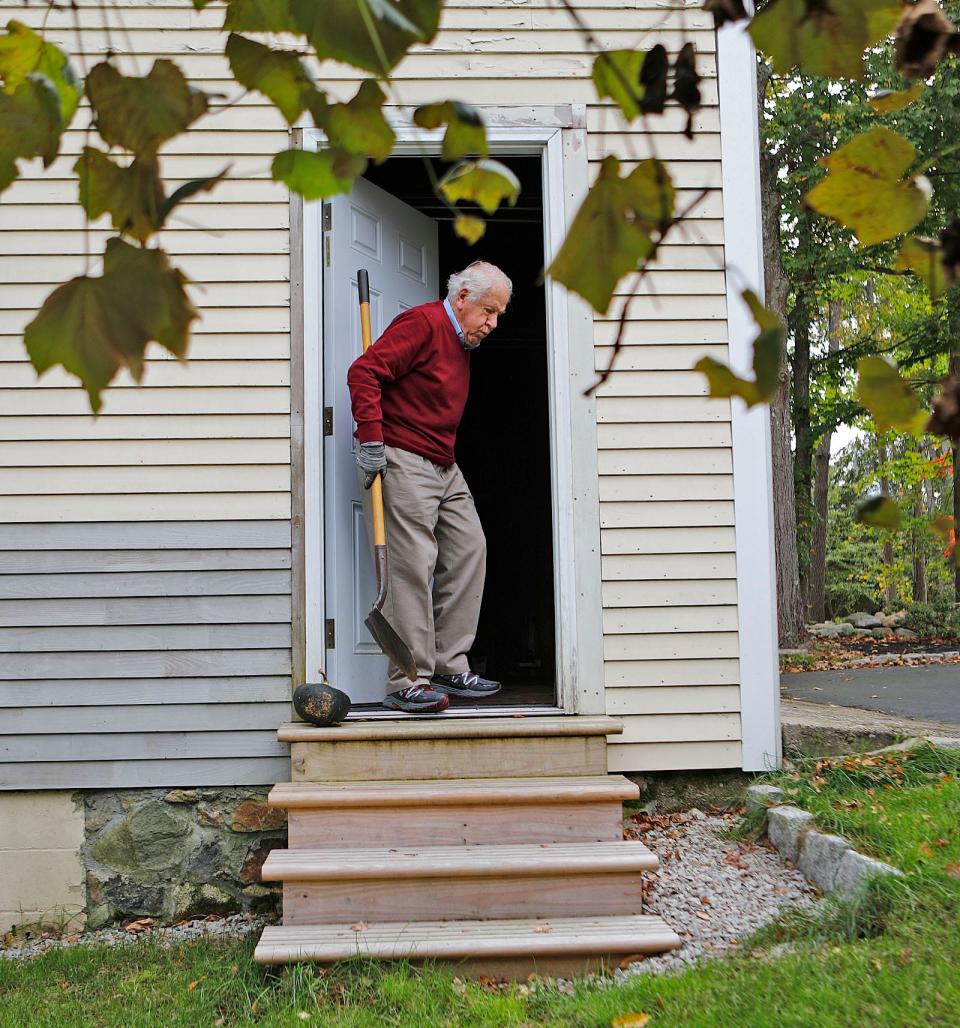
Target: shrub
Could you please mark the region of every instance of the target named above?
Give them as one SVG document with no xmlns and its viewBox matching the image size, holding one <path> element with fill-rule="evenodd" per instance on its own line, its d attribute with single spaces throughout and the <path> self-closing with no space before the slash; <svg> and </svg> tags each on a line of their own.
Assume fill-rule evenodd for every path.
<svg viewBox="0 0 960 1028">
<path fill-rule="evenodd" d="M 915 602 L 907 605 L 904 626 L 924 638 L 938 638 L 943 637 L 952 638 L 960 636 L 960 608 L 948 600 L 940 598 L 930 602 Z"/>
</svg>

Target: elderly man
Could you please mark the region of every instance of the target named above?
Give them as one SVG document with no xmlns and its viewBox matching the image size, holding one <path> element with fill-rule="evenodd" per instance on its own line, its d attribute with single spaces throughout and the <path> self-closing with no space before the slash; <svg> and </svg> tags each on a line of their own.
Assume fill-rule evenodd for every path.
<svg viewBox="0 0 960 1028">
<path fill-rule="evenodd" d="M 470 491 L 455 461 L 454 447 L 469 388 L 470 355 L 495 328 L 510 299 L 513 287 L 508 277 L 494 265 L 479 260 L 449 277 L 447 298 L 406 310 L 394 319 L 380 338 L 352 364 L 347 374 L 357 438 L 356 458 L 366 490 L 382 475 L 390 574 L 384 614 L 410 647 L 417 666 L 418 680 L 413 684 L 392 664 L 389 670 L 389 693 L 383 702 L 386 708 L 412 713 L 437 713 L 447 708 L 450 695 L 477 699 L 495 694 L 501 686 L 470 671 L 467 655 L 476 635 L 485 577 L 486 544 Z"/>
</svg>

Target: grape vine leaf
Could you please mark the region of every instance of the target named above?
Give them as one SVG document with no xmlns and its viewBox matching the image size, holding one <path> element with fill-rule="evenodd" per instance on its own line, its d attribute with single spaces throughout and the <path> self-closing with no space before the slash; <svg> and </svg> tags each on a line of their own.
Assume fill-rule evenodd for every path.
<svg viewBox="0 0 960 1028">
<path fill-rule="evenodd" d="M 750 24 L 749 31 L 756 45 L 769 59 L 778 73 L 785 73 L 795 66 L 807 74 L 859 80 L 864 76 L 864 51 L 891 33 L 900 19 L 901 0 L 771 0 Z"/>
<path fill-rule="evenodd" d="M 487 158 L 463 162 L 449 171 L 440 181 L 439 188 L 445 198 L 452 204 L 462 201 L 473 202 L 491 216 L 503 202 L 514 205 L 520 193 L 520 184 L 515 174 L 503 163 Z"/>
<path fill-rule="evenodd" d="M 765 307 L 753 291 L 747 290 L 740 295 L 751 311 L 760 331 L 753 345 L 753 381 L 737 375 L 730 367 L 710 357 L 702 357 L 693 368 L 705 375 L 709 384 L 709 395 L 713 398 L 730 398 L 736 396 L 742 398 L 748 408 L 771 399 L 779 387 L 779 371 L 786 335 L 784 325 L 776 314 Z"/>
<path fill-rule="evenodd" d="M 170 264 L 164 251 L 138 247 L 113 237 L 107 243 L 102 277 L 78 276 L 53 291 L 25 330 L 24 340 L 30 360 L 39 375 L 57 363 L 82 380 L 94 414 L 101 409 L 101 393 L 120 369 L 127 367 L 137 382 L 142 378 L 144 350 L 149 342 L 156 341 L 177 357 L 186 356 L 190 323 L 200 315 L 186 295 L 184 275 Z"/>
<path fill-rule="evenodd" d="M 51 82 L 44 76 L 30 75 L 11 92 L 0 91 L 0 191 L 7 188 L 17 177 L 18 171 L 16 162 L 18 158 L 42 157 L 45 168 L 50 165 L 56 157 L 63 125 L 59 98 Z"/>
<path fill-rule="evenodd" d="M 300 194 L 307 200 L 324 199 L 339 193 L 349 192 L 355 178 L 365 170 L 367 163 L 366 157 L 334 149 L 327 149 L 315 152 L 295 149 L 279 152 L 273 160 L 271 168 L 273 180 L 284 182 L 292 192 Z"/>
<path fill-rule="evenodd" d="M 860 359 L 857 366 L 858 378 L 856 390 L 858 400 L 871 414 L 879 432 L 886 432 L 891 429 L 916 435 L 922 434 L 927 417 L 913 388 L 901 375 L 898 369 L 883 357 L 872 355 Z"/>
<path fill-rule="evenodd" d="M 808 206 L 852 229 L 862 245 L 870 245 L 890 239 L 912 229 L 925 215 L 931 195 L 931 186 L 924 176 L 902 177 L 915 160 L 916 148 L 905 138 L 881 125 L 857 137 L 820 161 L 830 173 L 806 194 L 805 201 Z"/>
<path fill-rule="evenodd" d="M 429 43 L 437 32 L 443 0 L 311 0 L 290 0 L 290 12 L 299 31 L 307 37 L 321 60 L 328 58 L 344 62 L 377 75 L 388 75 L 413 43 Z"/>
<path fill-rule="evenodd" d="M 458 214 L 454 221 L 454 231 L 470 245 L 475 244 L 485 233 L 486 225 L 483 219 L 474 215 Z"/>
<path fill-rule="evenodd" d="M 896 30 L 894 45 L 894 68 L 909 79 L 928 79 L 934 74 L 939 64 L 947 54 L 960 52 L 960 33 L 935 0 L 915 0 L 909 4 L 905 3 L 902 15 Z"/>
<path fill-rule="evenodd" d="M 901 514 L 900 509 L 896 502 L 885 496 L 870 496 L 859 503 L 854 515 L 857 522 L 873 527 L 878 527 L 893 531 L 899 528 L 901 524 Z"/>
<path fill-rule="evenodd" d="M 141 77 L 123 75 L 109 62 L 98 63 L 89 73 L 86 82 L 86 93 L 94 110 L 98 129 L 104 142 L 124 148 L 143 158 L 152 157 L 163 143 L 183 131 L 209 109 L 205 94 L 191 88 L 177 65 L 172 60 L 157 59 L 148 75 Z"/>
<path fill-rule="evenodd" d="M 240 32 L 296 33 L 298 30 L 290 11 L 289 0 L 227 0 L 223 29 Z M 200 0 L 204 7 L 212 0 Z M 194 0 L 195 6 L 199 6 L 198 0 Z"/>
<path fill-rule="evenodd" d="M 119 165 L 99 149 L 86 146 L 74 167 L 79 179 L 79 194 L 80 202 L 89 218 L 94 221 L 109 211 L 114 230 L 132 236 L 142 242 L 149 238 L 159 226 L 161 208 L 165 198 L 164 191 L 156 159 L 134 160 L 126 166 Z"/>
<path fill-rule="evenodd" d="M 613 155 L 604 158 L 599 174 L 577 212 L 559 252 L 548 270 L 548 274 L 585 299 L 602 315 L 608 310 L 617 283 L 655 250 L 654 234 L 661 235 L 673 222 L 675 193 L 667 167 L 652 158 L 641 162 L 626 176 L 620 176 L 620 161 Z"/>
<path fill-rule="evenodd" d="M 634 120 L 640 114 L 640 103 L 644 90 L 640 83 L 640 75 L 646 54 L 642 51 L 625 49 L 600 52 L 594 60 L 592 78 L 599 98 L 609 98 L 617 104 L 628 121 Z"/>
<path fill-rule="evenodd" d="M 395 141 L 395 134 L 384 114 L 383 107 L 386 97 L 380 85 L 374 79 L 366 79 L 360 86 L 354 97 L 346 103 L 329 104 L 324 99 L 310 106 L 316 124 L 326 132 L 331 147 L 364 157 L 369 157 L 379 163 L 389 157 Z"/>
<path fill-rule="evenodd" d="M 226 42 L 225 53 L 236 81 L 248 89 L 259 91 L 273 103 L 288 123 L 292 125 L 307 107 L 310 96 L 316 92 L 313 81 L 296 53 L 275 50 L 265 45 L 232 32 Z"/>
<path fill-rule="evenodd" d="M 66 55 L 54 45 L 49 43 L 27 26 L 12 19 L 7 25 L 6 35 L 0 35 L 0 76 L 3 80 L 3 92 L 12 93 L 31 75 L 41 75 L 50 82 L 58 95 L 62 125 L 65 129 L 74 116 L 81 93 L 81 86 Z"/>
<path fill-rule="evenodd" d="M 919 82 L 906 90 L 879 90 L 868 98 L 869 105 L 876 111 L 881 114 L 891 113 L 903 109 L 921 96 L 925 89 L 924 83 Z"/>
<path fill-rule="evenodd" d="M 947 289 L 947 274 L 943 261 L 943 249 L 938 241 L 917 237 L 908 237 L 903 241 L 896 263 L 896 270 L 910 270 L 925 283 L 932 299 L 939 297 Z"/>
<path fill-rule="evenodd" d="M 413 119 L 418 126 L 427 129 L 434 129 L 446 124 L 442 145 L 441 155 L 445 161 L 453 161 L 473 155 L 486 156 L 488 152 L 485 125 L 481 114 L 474 106 L 458 101 L 449 100 L 422 106 L 414 110 Z"/>
</svg>

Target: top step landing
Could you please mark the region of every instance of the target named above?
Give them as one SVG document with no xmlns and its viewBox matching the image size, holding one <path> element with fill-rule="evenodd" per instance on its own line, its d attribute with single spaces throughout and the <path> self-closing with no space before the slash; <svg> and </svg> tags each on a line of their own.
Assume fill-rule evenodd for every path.
<svg viewBox="0 0 960 1028">
<path fill-rule="evenodd" d="M 522 715 L 499 717 L 453 718 L 437 715 L 430 718 L 405 718 L 394 721 L 377 720 L 365 721 L 349 721 L 336 726 L 320 727 L 301 722 L 292 722 L 281 725 L 278 731 L 278 740 L 282 742 L 352 742 L 503 738 L 535 737 L 540 738 L 603 736 L 619 734 L 623 731 L 622 721 L 606 716 L 530 716 Z"/>
</svg>

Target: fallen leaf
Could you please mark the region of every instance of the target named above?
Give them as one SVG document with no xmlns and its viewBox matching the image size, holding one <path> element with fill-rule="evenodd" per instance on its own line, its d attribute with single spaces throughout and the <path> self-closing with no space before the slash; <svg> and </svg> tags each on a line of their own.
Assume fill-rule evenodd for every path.
<svg viewBox="0 0 960 1028">
<path fill-rule="evenodd" d="M 953 877 L 960 878 L 960 863 L 950 863 L 945 868 L 947 874 Z"/>
<path fill-rule="evenodd" d="M 367 922 L 363 921 L 358 921 L 350 926 L 351 930 L 355 932 L 362 932 L 366 930 L 369 926 Z"/>
<path fill-rule="evenodd" d="M 543 925 L 541 926 L 537 926 L 534 930 L 535 933 L 544 934 L 552 932 L 552 927 L 547 925 Z"/>
<path fill-rule="evenodd" d="M 949 847 L 950 843 L 949 839 L 943 838 L 938 838 L 934 840 L 934 845 L 940 848 L 945 848 Z"/>
<path fill-rule="evenodd" d="M 643 1028 L 650 1022 L 652 1015 L 640 1012 L 631 1012 L 619 1016 L 613 1019 L 611 1023 L 612 1028 Z"/>
<path fill-rule="evenodd" d="M 190 982 L 187 988 L 187 992 L 190 993 L 195 990 L 203 979 L 203 977 L 199 978 L 201 979 L 194 980 Z"/>
<path fill-rule="evenodd" d="M 924 841 L 919 844 L 918 851 L 923 857 L 931 858 L 935 855 L 929 844 Z"/>
<path fill-rule="evenodd" d="M 882 966 L 881 962 L 877 959 L 872 959 L 871 964 L 878 973 L 882 970 Z"/>
<path fill-rule="evenodd" d="M 123 930 L 135 934 L 148 930 L 154 926 L 154 920 L 150 918 L 144 918 L 135 920 L 123 925 Z"/>
<path fill-rule="evenodd" d="M 629 968 L 633 964 L 641 962 L 647 959 L 647 954 L 632 954 L 622 959 L 618 965 L 620 969 L 625 970 Z"/>
<path fill-rule="evenodd" d="M 465 983 L 458 977 L 454 977 L 452 984 L 454 991 L 463 996 L 467 991 Z"/>
<path fill-rule="evenodd" d="M 297 1016 L 301 1021 L 305 1021 L 309 1020 L 311 1015 L 306 1011 L 298 1011 Z"/>
</svg>

